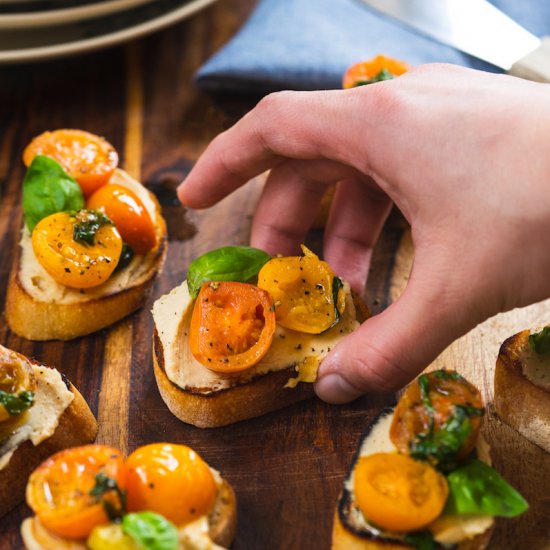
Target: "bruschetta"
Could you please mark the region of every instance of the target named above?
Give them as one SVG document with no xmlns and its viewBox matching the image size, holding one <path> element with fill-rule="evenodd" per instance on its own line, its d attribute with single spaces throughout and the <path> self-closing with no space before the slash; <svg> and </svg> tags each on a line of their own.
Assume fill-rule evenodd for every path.
<svg viewBox="0 0 550 550">
<path fill-rule="evenodd" d="M 231 486 L 194 451 L 187 446 L 167 443 L 153 443 L 137 449 L 125 459 L 119 450 L 103 445 L 87 445 L 66 450 L 54 455 L 42 463 L 29 477 L 26 492 L 27 503 L 35 515 L 23 521 L 21 531 L 27 550 L 136 550 L 159 548 L 166 550 L 221 550 L 230 546 L 235 534 L 236 524 L 236 500 Z"/>
<path fill-rule="evenodd" d="M 480 550 L 488 544 L 496 516 L 513 517 L 524 512 L 529 505 L 490 465 L 489 447 L 479 432 L 484 411 L 480 392 L 455 371 L 439 370 L 422 375 L 408 386 L 396 406 L 384 409 L 362 437 L 336 508 L 333 531 L 332 548 L 336 550 L 390 550 L 455 548 L 459 550 Z"/>
<path fill-rule="evenodd" d="M 0 346 L 0 518 L 24 499 L 26 480 L 33 469 L 48 456 L 62 449 L 72 446 L 93 442 L 97 432 L 97 423 L 87 404 L 76 388 L 57 370 L 32 361 L 16 352 Z"/>
<path fill-rule="evenodd" d="M 189 268 L 187 280 L 154 303 L 154 370 L 160 393 L 170 410 L 182 421 L 201 427 L 217 427 L 260 415 L 313 396 L 313 385 L 320 362 L 343 337 L 355 330 L 368 315 L 368 311 L 361 299 L 353 295 L 348 284 L 334 274 L 330 266 L 304 247 L 302 256 L 272 258 L 263 251 L 247 247 L 224 247 L 207 253 L 193 261 Z"/>
<path fill-rule="evenodd" d="M 42 134 L 30 143 L 23 156 L 28 167 L 23 184 L 23 206 L 24 222 L 7 289 L 6 320 L 12 332 L 31 340 L 68 340 L 91 333 L 111 325 L 142 306 L 157 274 L 161 268 L 166 251 L 166 227 L 157 200 L 142 184 L 117 167 L 118 157 L 112 146 L 102 138 L 81 130 L 59 130 Z"/>
<path fill-rule="evenodd" d="M 496 363 L 494 378 L 494 400 L 495 410 L 501 419 L 528 439 L 550 453 L 550 325 L 537 330 L 524 330 L 510 337 L 501 345 Z"/>
</svg>

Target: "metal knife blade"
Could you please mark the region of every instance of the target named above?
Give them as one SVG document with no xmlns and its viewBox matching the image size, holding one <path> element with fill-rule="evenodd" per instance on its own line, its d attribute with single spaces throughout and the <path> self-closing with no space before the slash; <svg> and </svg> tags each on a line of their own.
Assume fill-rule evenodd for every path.
<svg viewBox="0 0 550 550">
<path fill-rule="evenodd" d="M 413 28 L 421 33 L 488 62 L 508 71 L 517 62 L 541 46 L 541 40 L 526 30 L 491 4 L 485 0 L 360 0 L 364 4 Z"/>
</svg>

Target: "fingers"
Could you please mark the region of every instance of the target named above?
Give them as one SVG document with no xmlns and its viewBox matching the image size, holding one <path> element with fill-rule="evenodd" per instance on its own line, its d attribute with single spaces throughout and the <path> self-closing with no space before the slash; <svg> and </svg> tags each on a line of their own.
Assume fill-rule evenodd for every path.
<svg viewBox="0 0 550 550">
<path fill-rule="evenodd" d="M 325 242 L 324 251 L 325 259 L 338 275 L 348 281 L 353 289 L 362 295 L 364 290 L 373 249 L 377 241 L 385 221 L 391 209 L 392 202 L 376 185 L 372 179 L 364 178 L 348 179 L 339 183 L 332 204 L 325 234 Z"/>
<path fill-rule="evenodd" d="M 178 190 L 178 197 L 187 207 L 202 208 L 210 206 L 255 176 L 279 164 L 283 159 L 312 160 L 324 158 L 353 165 L 352 158 L 365 159 L 363 136 L 369 132 L 367 126 L 376 124 L 376 116 L 368 117 L 367 101 L 361 100 L 353 90 L 335 90 L 319 92 L 281 92 L 267 96 L 251 111 L 231 128 L 213 140 Z M 355 115 L 360 105 L 367 122 L 360 122 Z M 353 155 L 352 150 L 360 150 L 361 154 Z"/>
<path fill-rule="evenodd" d="M 326 160 L 324 161 L 288 161 L 280 164 L 271 171 L 257 206 L 253 222 L 251 236 L 251 244 L 270 253 L 288 255 L 299 254 L 299 245 L 304 242 L 305 236 L 316 218 L 322 197 L 328 185 L 346 177 L 355 177 L 356 173 L 352 168 Z"/>
<path fill-rule="evenodd" d="M 461 295 L 446 291 L 443 277 L 432 276 L 424 269 L 415 268 L 405 292 L 397 301 L 384 311 L 366 321 L 359 329 L 342 340 L 321 364 L 315 388 L 319 398 L 331 403 L 346 403 L 366 393 L 390 392 L 401 388 L 423 370 L 449 344 L 468 329 L 470 325 L 463 321 L 467 318 L 461 314 Z"/>
</svg>

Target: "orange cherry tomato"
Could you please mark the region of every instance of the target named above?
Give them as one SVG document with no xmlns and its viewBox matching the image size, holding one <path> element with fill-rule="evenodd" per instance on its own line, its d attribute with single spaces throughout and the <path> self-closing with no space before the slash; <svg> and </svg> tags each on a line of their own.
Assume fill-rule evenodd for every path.
<svg viewBox="0 0 550 550">
<path fill-rule="evenodd" d="M 455 413 L 455 406 L 460 405 L 473 408 L 477 412 L 469 417 L 471 431 L 457 454 L 458 461 L 467 456 L 475 446 L 480 428 L 483 408 L 482 398 L 478 389 L 456 372 L 444 370 L 438 370 L 423 375 L 427 383 L 428 392 L 426 397 L 431 404 L 432 413 L 427 406 L 426 399 L 423 398 L 419 379 L 414 380 L 405 390 L 396 407 L 390 431 L 390 438 L 400 452 L 409 453 L 412 444 L 419 434 L 428 434 L 432 421 L 434 434 L 439 432 L 444 425 Z"/>
<path fill-rule="evenodd" d="M 217 494 L 217 487 L 209 467 L 196 452 L 184 445 L 157 443 L 138 448 L 128 458 L 126 462 L 128 473 L 128 510 L 132 512 L 145 511 L 152 511 L 160 514 L 177 525 L 183 525 L 208 513 L 214 505 Z"/>
<path fill-rule="evenodd" d="M 101 445 L 87 445 L 58 452 L 41 464 L 31 475 L 27 484 L 26 497 L 29 506 L 46 528 L 61 536 L 73 539 L 86 538 L 95 526 L 109 523 L 102 501 L 106 500 L 116 508 L 120 508 L 122 504 L 118 495 L 113 489 L 100 496 L 93 496 L 89 494 L 96 485 L 96 476 L 101 473 L 116 481 L 122 491 L 126 485 L 126 470 L 122 454 L 116 449 Z"/>
<path fill-rule="evenodd" d="M 70 287 L 82 289 L 97 286 L 105 282 L 113 272 L 117 265 L 122 251 L 122 238 L 113 224 L 106 224 L 99 228 L 95 236 L 95 245 L 90 245 L 73 239 L 75 225 L 86 215 L 85 211 L 80 211 L 75 217 L 65 212 L 53 214 L 41 220 L 34 229 L 32 235 L 33 250 L 38 261 L 51 276 L 59 283 Z"/>
<path fill-rule="evenodd" d="M 277 257 L 270 260 L 263 266 L 258 275 L 258 287 L 267 291 L 273 298 L 275 305 L 276 320 L 283 327 L 302 332 L 313 334 L 319 334 L 335 324 L 345 309 L 345 293 L 341 284 L 336 291 L 336 300 L 334 286 L 335 276 L 329 265 L 320 259 L 303 245 L 304 256 Z"/>
<path fill-rule="evenodd" d="M 379 55 L 369 60 L 357 63 L 348 68 L 345 73 L 343 79 L 343 88 L 351 88 L 369 83 L 374 79 L 379 76 L 382 71 L 386 71 L 395 77 L 401 75 L 409 70 L 409 66 L 404 62 L 383 55 Z"/>
<path fill-rule="evenodd" d="M 272 298 L 266 291 L 247 283 L 222 281 L 203 284 L 195 303 L 192 315 L 189 338 L 190 349 L 196 360 L 213 371 L 226 373 L 243 371 L 257 363 L 265 356 L 272 342 L 276 324 Z"/>
<path fill-rule="evenodd" d="M 126 187 L 116 184 L 108 184 L 99 189 L 87 200 L 87 208 L 101 210 L 113 221 L 124 242 L 131 246 L 137 254 L 145 254 L 155 247 L 157 239 L 153 222 L 149 213 L 135 193 Z"/>
<path fill-rule="evenodd" d="M 354 471 L 354 490 L 357 503 L 366 519 L 384 529 L 398 533 L 412 531 L 424 528 L 441 514 L 448 495 L 448 486 L 445 477 L 428 464 L 417 461 L 408 456 L 395 453 L 377 453 L 359 459 Z"/>
<path fill-rule="evenodd" d="M 103 138 L 85 131 L 72 129 L 61 129 L 50 132 L 45 132 L 34 138 L 24 151 L 23 160 L 26 166 L 30 165 L 36 155 L 45 155 L 54 159 L 79 183 L 85 196 L 90 196 L 94 191 L 108 182 L 118 164 L 118 155 L 112 145 Z"/>
</svg>

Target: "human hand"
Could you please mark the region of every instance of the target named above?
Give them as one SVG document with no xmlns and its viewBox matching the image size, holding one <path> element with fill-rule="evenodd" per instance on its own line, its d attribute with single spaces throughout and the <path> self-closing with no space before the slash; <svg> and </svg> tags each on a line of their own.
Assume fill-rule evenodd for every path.
<svg viewBox="0 0 550 550">
<path fill-rule="evenodd" d="M 254 217 L 250 244 L 274 253 L 294 254 L 316 216 L 318 205 L 327 185 L 338 182 L 325 233 L 324 256 L 336 273 L 348 280 L 359 293 L 364 289 L 373 248 L 393 202 L 411 224 L 416 257 L 406 290 L 398 300 L 347 337 L 322 361 L 315 390 L 323 400 L 341 404 L 367 392 L 396 390 L 413 378 L 455 339 L 495 313 L 550 297 L 550 157 L 546 150 L 550 141 L 550 93 L 547 85 L 445 65 L 428 65 L 414 69 L 397 79 L 355 89 L 320 92 L 281 92 L 266 97 L 244 118 L 213 141 L 177 192 L 182 203 L 193 208 L 206 208 L 267 169 L 271 171 Z"/>
</svg>

